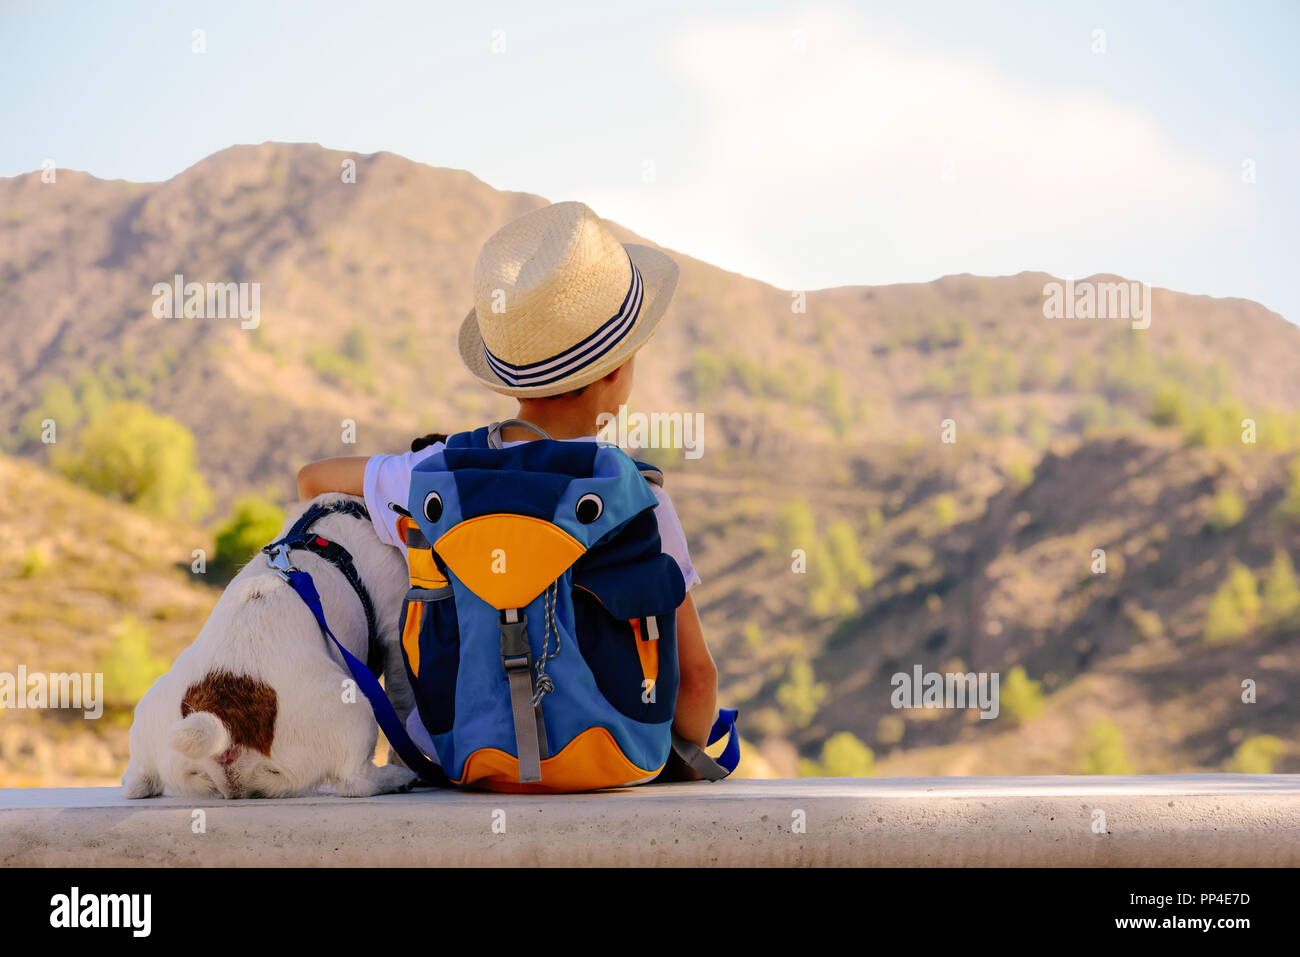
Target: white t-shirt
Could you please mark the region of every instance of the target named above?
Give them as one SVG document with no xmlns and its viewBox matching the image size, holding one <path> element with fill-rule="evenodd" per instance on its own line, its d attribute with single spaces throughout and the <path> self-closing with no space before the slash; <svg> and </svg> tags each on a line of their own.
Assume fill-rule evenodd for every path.
<svg viewBox="0 0 1300 957">
<path fill-rule="evenodd" d="M 396 528 L 397 516 L 388 506 L 390 502 L 405 506 L 408 500 L 410 480 L 413 469 L 422 460 L 444 448 L 444 443 L 436 443 L 416 452 L 377 455 L 370 458 L 365 469 L 363 486 L 365 502 L 377 534 L 381 540 L 395 547 L 402 547 Z M 651 484 L 659 503 L 655 513 L 663 552 L 673 557 L 679 566 L 688 591 L 701 581 L 691 561 L 683 529 L 670 499 L 660 487 Z M 592 436 L 568 441 L 597 441 Z M 520 440 L 503 443 L 507 447 L 521 444 Z"/>
</svg>

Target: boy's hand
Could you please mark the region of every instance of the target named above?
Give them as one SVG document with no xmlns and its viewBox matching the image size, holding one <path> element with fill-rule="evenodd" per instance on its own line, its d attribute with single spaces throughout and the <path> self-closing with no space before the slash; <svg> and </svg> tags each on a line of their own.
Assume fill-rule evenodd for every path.
<svg viewBox="0 0 1300 957">
<path fill-rule="evenodd" d="M 364 477 L 368 457 L 334 457 L 310 463 L 299 470 L 297 478 L 300 500 L 306 501 L 326 492 L 338 492 L 359 496 L 363 495 Z"/>
</svg>

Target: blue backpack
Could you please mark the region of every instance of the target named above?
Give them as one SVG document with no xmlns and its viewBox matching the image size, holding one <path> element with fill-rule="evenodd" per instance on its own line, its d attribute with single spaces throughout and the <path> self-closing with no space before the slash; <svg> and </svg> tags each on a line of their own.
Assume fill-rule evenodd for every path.
<svg viewBox="0 0 1300 957">
<path fill-rule="evenodd" d="M 501 791 L 570 792 L 649 782 L 664 768 L 672 749 L 705 779 L 718 780 L 733 771 L 740 757 L 734 710 L 721 709 L 708 743 L 730 736 L 718 760 L 671 732 L 679 680 L 675 614 L 686 593 L 677 561 L 662 552 L 654 510 L 658 502 L 648 483 L 663 484 L 659 469 L 634 461 L 615 445 L 555 440 L 527 422 L 510 420 L 450 437 L 444 449 L 419 462 L 412 474 L 407 506 L 394 504 L 412 578 L 401 619 L 401 644 L 419 715 L 441 762 L 435 766 L 410 740 L 368 669 L 351 668 L 396 752 L 429 783 L 465 785 Z M 509 424 L 533 429 L 543 438 L 504 448 L 499 431 Z"/>
</svg>

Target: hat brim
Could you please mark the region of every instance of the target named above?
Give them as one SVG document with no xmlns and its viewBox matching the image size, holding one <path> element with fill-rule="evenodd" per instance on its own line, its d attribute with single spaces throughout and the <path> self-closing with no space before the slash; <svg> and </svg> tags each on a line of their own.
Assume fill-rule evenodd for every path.
<svg viewBox="0 0 1300 957">
<path fill-rule="evenodd" d="M 625 362 L 650 339 L 662 318 L 672 297 L 678 278 L 678 266 L 670 257 L 656 249 L 638 244 L 625 244 L 624 248 L 642 276 L 644 286 L 643 301 L 636 323 L 624 339 L 608 354 L 595 363 L 564 379 L 542 386 L 513 386 L 501 379 L 487 363 L 475 309 L 471 309 L 460 327 L 458 345 L 461 359 L 472 375 L 482 384 L 498 393 L 516 397 L 533 397 L 557 394 L 579 388 L 598 380 Z"/>
</svg>

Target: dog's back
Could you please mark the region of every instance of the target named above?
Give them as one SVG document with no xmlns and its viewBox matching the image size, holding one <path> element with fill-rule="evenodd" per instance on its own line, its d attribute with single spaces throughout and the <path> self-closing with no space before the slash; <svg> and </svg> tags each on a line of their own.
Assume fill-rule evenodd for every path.
<svg viewBox="0 0 1300 957">
<path fill-rule="evenodd" d="M 198 636 L 140 702 L 131 731 L 131 762 L 123 779 L 127 797 L 144 797 L 165 792 L 179 795 L 241 797 L 304 793 L 327 775 L 320 772 L 351 757 L 339 753 L 330 731 L 331 713 L 346 673 L 328 651 L 311 612 L 260 556 L 255 556 L 230 582 Z M 373 600 L 379 634 L 394 641 L 406 569 L 399 552 L 380 543 L 369 521 L 332 513 L 319 520 L 313 530 L 347 548 Z M 353 590 L 321 558 L 295 551 L 292 559 L 315 575 L 330 626 L 352 651 L 365 657 L 366 616 Z M 350 497 L 330 494 L 316 500 L 324 504 Z M 276 747 L 277 734 L 289 737 Z M 364 701 L 365 719 L 374 725 Z"/>
</svg>

